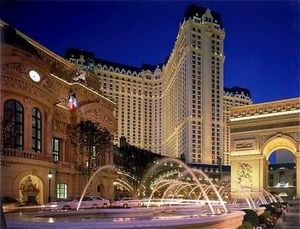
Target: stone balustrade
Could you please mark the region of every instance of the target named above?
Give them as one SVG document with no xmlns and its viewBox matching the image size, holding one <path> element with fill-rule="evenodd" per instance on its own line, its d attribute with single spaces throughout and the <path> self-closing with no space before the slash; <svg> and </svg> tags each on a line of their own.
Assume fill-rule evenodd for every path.
<svg viewBox="0 0 300 229">
<path fill-rule="evenodd" d="M 3 156 L 20 158 L 24 158 L 40 160 L 49 162 L 53 162 L 52 156 L 44 154 L 45 153 L 40 153 L 28 151 L 26 151 L 18 149 L 2 148 L 1 146 L 0 150 L 0 154 L 3 158 Z"/>
</svg>

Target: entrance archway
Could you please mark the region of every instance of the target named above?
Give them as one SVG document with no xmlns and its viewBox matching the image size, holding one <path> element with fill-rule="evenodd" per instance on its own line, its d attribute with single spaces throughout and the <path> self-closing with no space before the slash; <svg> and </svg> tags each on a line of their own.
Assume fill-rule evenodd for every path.
<svg viewBox="0 0 300 229">
<path fill-rule="evenodd" d="M 270 193 L 275 194 L 279 196 L 284 199 L 291 199 L 295 198 L 296 194 L 296 172 L 295 167 L 296 169 L 295 158 L 293 153 L 287 150 L 277 150 L 272 152 L 267 159 L 268 163 L 267 171 L 268 175 L 266 176 L 267 180 L 267 189 Z"/>
<path fill-rule="evenodd" d="M 43 202 L 43 185 L 42 181 L 38 176 L 32 175 L 28 175 L 21 179 L 21 180 L 19 184 L 19 198 L 27 205 L 33 205 L 42 204 Z"/>
<path fill-rule="evenodd" d="M 295 164 L 296 197 L 300 199 L 300 115 L 300 98 L 284 100 L 233 108 L 230 112 L 230 121 L 229 125 L 231 133 L 231 143 L 230 147 L 231 151 L 231 190 L 233 195 L 237 194 L 241 188 L 251 191 L 251 195 L 258 196 L 263 190 L 268 188 L 268 159 L 273 152 L 279 150 L 288 150 L 293 156 Z M 286 176 L 285 172 L 281 172 L 282 179 Z"/>
<path fill-rule="evenodd" d="M 263 155 L 265 155 L 267 163 L 266 174 L 265 179 L 266 177 L 266 189 L 271 192 L 276 192 L 276 194 L 284 196 L 282 198 L 290 199 L 294 198 L 297 194 L 296 195 L 297 186 L 299 190 L 300 183 L 297 185 L 297 176 L 299 180 L 300 178 L 297 174 L 296 168 L 300 166 L 300 164 L 297 164 L 297 156 L 299 156 L 297 153 L 297 143 L 294 139 L 289 136 L 285 135 L 276 135 L 267 140 L 263 145 L 262 150 Z M 277 164 L 277 166 L 270 166 L 268 162 L 271 156 L 274 152 L 280 153 L 277 151 L 281 151 L 281 155 L 282 154 L 290 155 L 290 157 L 280 161 L 282 163 Z M 271 182 L 270 175 L 274 176 L 273 177 L 273 182 Z M 273 168 L 273 172 L 269 173 L 269 169 Z M 292 162 L 290 159 L 291 156 Z"/>
<path fill-rule="evenodd" d="M 296 183 L 295 185 L 296 187 L 294 191 L 288 195 L 287 194 L 288 198 L 292 198 L 296 196 L 300 197 L 300 189 L 299 191 L 300 184 L 299 177 L 300 173 L 299 169 L 300 163 L 299 157 L 300 159 L 299 153 L 297 150 L 297 144 L 295 140 L 288 136 L 282 135 L 276 135 L 267 140 L 260 148 L 260 150 L 255 151 L 255 153 L 251 150 L 243 150 L 243 152 L 233 152 L 231 159 L 232 179 L 232 194 L 234 195 L 242 191 L 248 191 L 252 193 L 252 196 L 258 193 L 268 189 L 269 184 L 268 173 L 269 169 L 269 165 L 268 160 L 270 156 L 274 151 L 283 150 L 287 150 L 293 155 L 295 164 L 293 167 L 295 166 L 296 171 L 292 168 L 295 174 L 295 178 L 291 175 L 293 180 L 294 178 Z M 283 167 L 278 167 L 278 169 L 283 171 Z M 287 174 L 283 174 L 281 171 L 281 176 L 287 176 Z M 283 190 L 281 193 L 285 193 Z"/>
<path fill-rule="evenodd" d="M 298 147 L 296 141 L 292 138 L 286 135 L 277 135 L 272 137 L 265 142 L 262 147 L 262 154 L 268 159 L 271 154 L 275 151 L 280 150 L 285 150 L 289 151 L 293 154 L 296 154 L 298 150 L 297 149 Z"/>
</svg>

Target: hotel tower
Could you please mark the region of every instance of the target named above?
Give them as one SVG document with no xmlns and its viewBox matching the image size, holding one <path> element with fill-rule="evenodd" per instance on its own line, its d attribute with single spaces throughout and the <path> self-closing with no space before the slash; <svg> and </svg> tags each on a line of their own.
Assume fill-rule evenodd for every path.
<svg viewBox="0 0 300 229">
<path fill-rule="evenodd" d="M 79 68 L 93 72 L 86 74 L 97 74 L 100 84 L 102 93 L 116 103 L 115 116 L 118 121 L 118 130 L 115 134 L 115 143 L 119 142 L 120 137 L 125 136 L 130 144 L 164 155 L 172 157 L 179 157 L 183 155 L 188 163 L 217 164 L 220 157 L 222 164 L 229 164 L 229 130 L 226 124 L 229 110 L 232 106 L 246 105 L 252 103 L 249 91 L 240 87 L 224 88 L 223 72 L 224 66 L 224 41 L 225 35 L 220 16 L 214 12 L 192 4 L 187 10 L 181 23 L 175 43 L 170 55 L 165 63 L 156 65 L 143 65 L 139 68 L 96 58 L 94 53 L 73 49 L 68 49 L 65 56 L 68 60 Z"/>
</svg>

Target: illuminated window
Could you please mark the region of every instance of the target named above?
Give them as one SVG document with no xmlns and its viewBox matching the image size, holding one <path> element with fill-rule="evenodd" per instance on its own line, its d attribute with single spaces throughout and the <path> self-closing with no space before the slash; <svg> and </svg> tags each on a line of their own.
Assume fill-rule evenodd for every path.
<svg viewBox="0 0 300 229">
<path fill-rule="evenodd" d="M 53 160 L 54 162 L 58 162 L 59 161 L 61 152 L 60 153 L 61 149 L 60 151 L 61 147 L 61 139 L 55 138 L 54 138 L 52 140 L 52 150 Z"/>
<path fill-rule="evenodd" d="M 57 198 L 60 199 L 66 199 L 67 197 L 67 184 L 63 183 L 58 183 L 57 186 Z"/>
</svg>

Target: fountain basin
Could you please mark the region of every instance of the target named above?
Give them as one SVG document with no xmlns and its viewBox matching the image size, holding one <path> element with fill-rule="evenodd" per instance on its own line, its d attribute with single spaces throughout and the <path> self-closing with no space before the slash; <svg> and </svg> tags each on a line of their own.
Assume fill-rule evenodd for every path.
<svg viewBox="0 0 300 229">
<path fill-rule="evenodd" d="M 48 216 L 46 213 L 34 214 L 14 213 L 6 215 L 7 224 L 9 228 L 47 228 L 51 227 L 56 228 L 72 228 L 76 227 L 87 228 L 104 228 L 108 229 L 113 228 L 172 228 L 207 228 L 211 229 L 218 228 L 234 229 L 242 224 L 243 217 L 245 213 L 240 211 L 219 215 L 205 215 L 205 216 L 194 213 L 194 215 L 161 215 L 148 217 L 144 216 L 137 217 L 136 214 L 147 214 L 148 209 L 124 209 L 131 214 L 135 214 L 135 217 L 125 217 L 126 214 L 123 209 L 101 209 L 101 212 L 96 212 L 98 210 L 88 210 L 76 212 L 48 212 Z M 101 215 L 103 211 L 109 212 L 106 210 L 115 210 L 110 212 L 110 217 Z M 148 211 L 153 213 L 153 210 L 150 211 Z"/>
<path fill-rule="evenodd" d="M 103 218 L 122 217 L 139 217 L 141 216 L 146 217 L 150 217 L 154 215 L 154 209 L 150 208 L 119 208 L 111 209 L 113 208 L 109 208 L 105 209 L 84 209 L 77 211 L 68 211 L 60 210 L 62 211 L 41 212 L 32 216 L 35 217 L 39 217 L 48 218 L 62 217 L 83 216 L 81 217 L 92 215 L 96 215 Z"/>
</svg>

